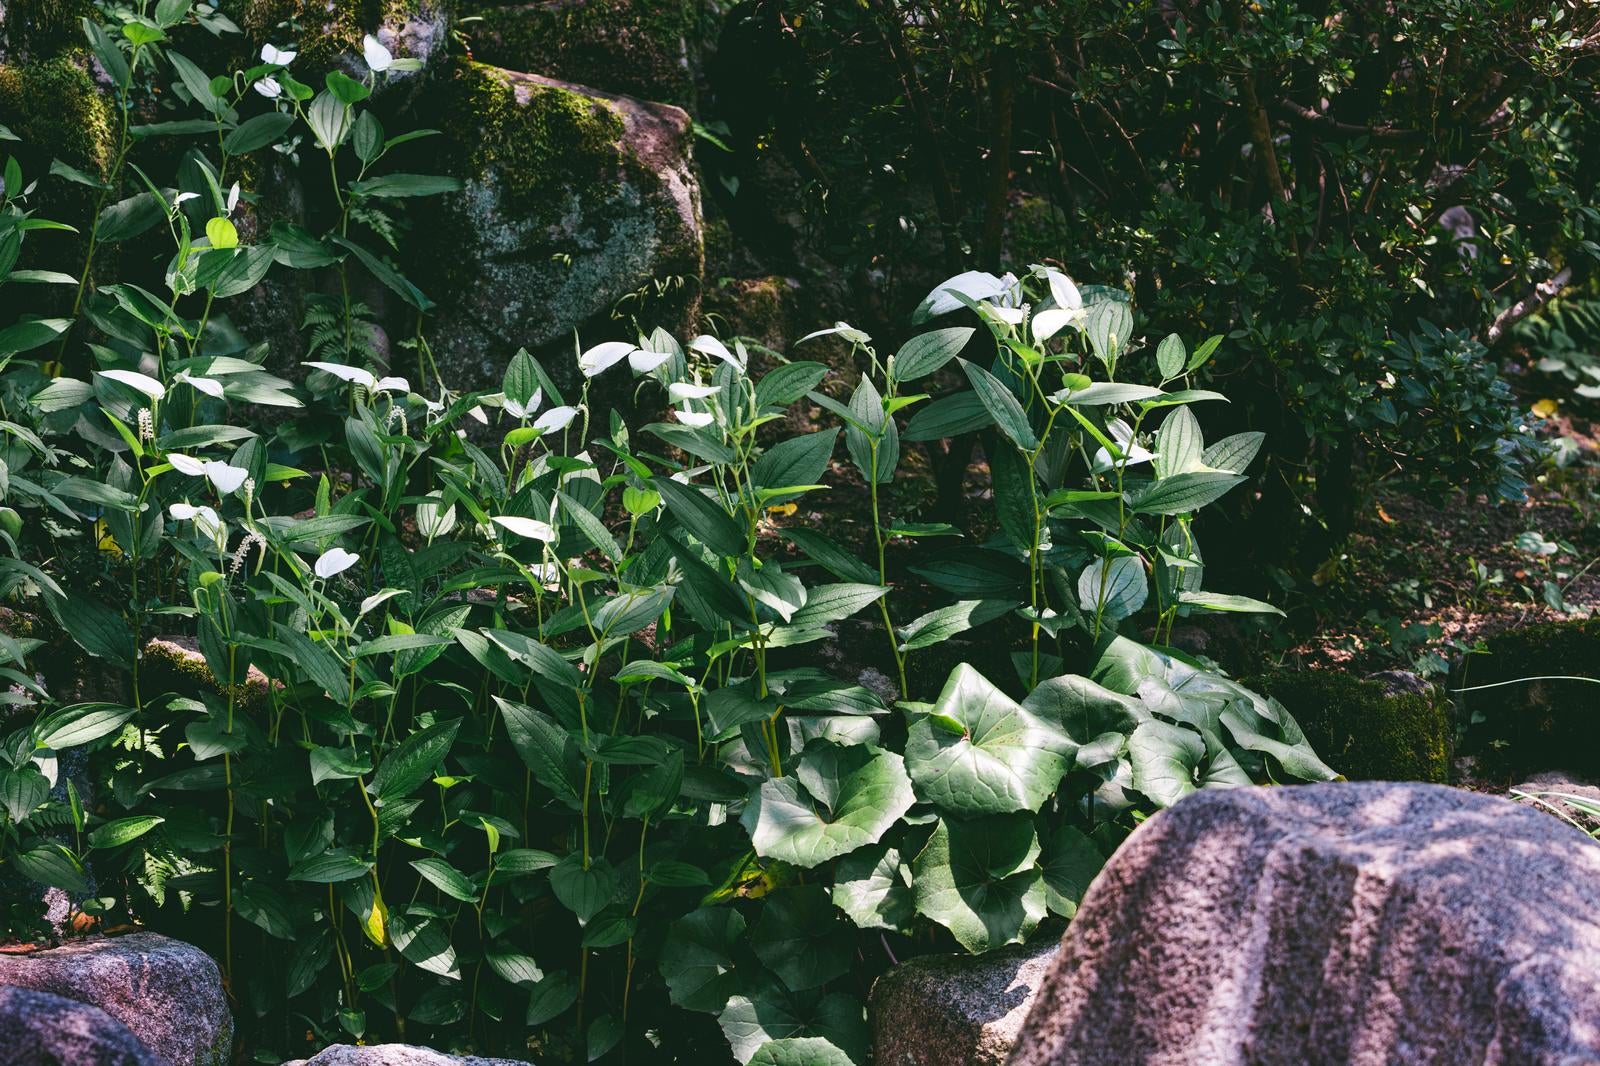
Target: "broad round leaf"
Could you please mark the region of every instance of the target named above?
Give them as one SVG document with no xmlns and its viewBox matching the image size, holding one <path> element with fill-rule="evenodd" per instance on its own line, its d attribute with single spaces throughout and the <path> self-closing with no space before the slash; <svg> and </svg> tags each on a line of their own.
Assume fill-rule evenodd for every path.
<svg viewBox="0 0 1600 1066">
<path fill-rule="evenodd" d="M 980 818 L 962 822 L 943 820 L 913 864 L 916 911 L 947 928 L 965 949 L 975 954 L 1024 940 L 1046 915 L 1046 894 L 1042 874 L 1035 862 L 1040 852 L 1031 816 L 1016 814 Z"/>
<path fill-rule="evenodd" d="M 1037 810 L 1054 791 L 1070 765 L 1073 744 L 1057 727 L 1018 705 L 968 664 L 961 664 L 951 675 L 932 712 L 913 721 L 908 732 L 905 761 L 918 798 L 959 816 Z"/>
<path fill-rule="evenodd" d="M 673 1003 L 686 1009 L 713 1012 L 721 1011 L 738 985 L 733 969 L 735 947 L 745 932 L 745 920 L 739 912 L 728 906 L 697 909 L 672 924 L 663 945 L 659 965 Z"/>
<path fill-rule="evenodd" d="M 882 752 L 853 768 L 832 753 L 838 750 L 828 746 L 819 750 L 829 755 L 808 755 L 806 762 L 815 767 L 825 759 L 828 765 L 821 770 L 832 786 L 828 797 L 815 796 L 794 776 L 772 779 L 762 783 L 742 817 L 758 855 L 810 868 L 876 842 L 908 811 L 915 798 L 902 758 L 894 753 Z"/>
</svg>

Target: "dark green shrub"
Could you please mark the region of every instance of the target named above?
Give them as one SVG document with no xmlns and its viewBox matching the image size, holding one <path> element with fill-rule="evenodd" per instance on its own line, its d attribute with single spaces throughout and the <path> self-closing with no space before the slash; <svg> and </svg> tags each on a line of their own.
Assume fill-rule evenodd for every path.
<svg viewBox="0 0 1600 1066">
<path fill-rule="evenodd" d="M 1473 690 L 1464 693 L 1467 748 L 1497 770 L 1521 772 L 1558 768 L 1583 773 L 1600 772 L 1600 684 L 1555 678 L 1600 677 L 1600 618 L 1529 625 L 1489 638 L 1484 653 L 1469 656 L 1464 663 L 1460 686 Z"/>
<path fill-rule="evenodd" d="M 1414 692 L 1392 691 L 1381 683 L 1331 671 L 1285 671 L 1254 680 L 1257 687 L 1289 708 L 1315 749 L 1350 780 L 1409 780 L 1446 783 L 1449 778 L 1451 727 L 1448 703 L 1435 688 Z"/>
</svg>

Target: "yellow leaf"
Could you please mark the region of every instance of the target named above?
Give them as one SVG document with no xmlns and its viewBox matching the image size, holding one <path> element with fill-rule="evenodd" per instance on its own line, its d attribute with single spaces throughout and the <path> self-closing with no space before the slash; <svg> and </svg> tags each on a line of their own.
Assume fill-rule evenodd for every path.
<svg viewBox="0 0 1600 1066">
<path fill-rule="evenodd" d="M 108 527 L 103 519 L 97 519 L 94 528 L 98 550 L 118 555 L 122 554 L 122 549 L 110 532 Z"/>
<path fill-rule="evenodd" d="M 1542 398 L 1533 405 L 1532 410 L 1535 415 L 1544 418 L 1549 418 L 1556 414 L 1558 408 L 1558 404 L 1556 400 L 1548 398 Z"/>
<path fill-rule="evenodd" d="M 362 931 L 378 947 L 387 949 L 390 945 L 388 938 L 387 925 L 388 912 L 375 877 L 374 878 L 374 899 L 372 909 L 362 922 Z"/>
<path fill-rule="evenodd" d="M 770 506 L 766 509 L 769 515 L 788 516 L 795 514 L 798 508 L 795 502 L 790 502 L 785 504 Z"/>
</svg>

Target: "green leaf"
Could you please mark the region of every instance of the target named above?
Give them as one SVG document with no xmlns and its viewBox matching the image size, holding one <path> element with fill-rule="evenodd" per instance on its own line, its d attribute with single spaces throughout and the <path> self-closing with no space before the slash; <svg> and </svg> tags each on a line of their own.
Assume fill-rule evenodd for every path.
<svg viewBox="0 0 1600 1066">
<path fill-rule="evenodd" d="M 430 175 L 396 173 L 353 183 L 351 189 L 356 195 L 390 198 L 420 197 L 460 191 L 464 185 L 458 178 Z"/>
<path fill-rule="evenodd" d="M 162 817 L 151 815 L 137 815 L 110 821 L 88 834 L 87 840 L 91 847 L 105 849 L 121 846 L 135 840 L 166 820 Z"/>
<path fill-rule="evenodd" d="M 61 845 L 48 843 L 38 843 L 24 851 L 20 851 L 10 856 L 10 862 L 13 868 L 35 882 L 75 893 L 87 892 L 89 887 L 84 869 L 74 854 Z"/>
<path fill-rule="evenodd" d="M 327 90 L 331 93 L 343 104 L 352 105 L 368 98 L 371 94 L 371 89 L 363 82 L 359 81 L 340 71 L 335 70 L 327 73 L 324 80 Z"/>
<path fill-rule="evenodd" d="M 942 397 L 917 411 L 906 425 L 904 439 L 910 441 L 938 440 L 978 431 L 992 424 L 994 419 L 976 392 L 966 391 Z"/>
<path fill-rule="evenodd" d="M 1065 824 L 1058 827 L 1051 836 L 1046 852 L 1043 868 L 1047 906 L 1051 912 L 1069 919 L 1073 918 L 1088 886 L 1104 865 L 1106 859 L 1091 839 L 1074 826 Z"/>
<path fill-rule="evenodd" d="M 715 554 L 737 558 L 745 553 L 746 543 L 745 533 L 731 516 L 698 489 L 666 477 L 652 478 L 652 486 L 661 496 L 669 512 L 680 525 Z"/>
<path fill-rule="evenodd" d="M 621 563 L 622 553 L 615 539 L 606 528 L 603 522 L 587 507 L 564 492 L 558 490 L 556 494 L 562 514 L 572 521 L 586 540 L 614 563 Z"/>
<path fill-rule="evenodd" d="M 745 921 L 742 915 L 730 906 L 700 908 L 671 924 L 662 947 L 659 966 L 673 1004 L 690 1010 L 720 1012 L 739 985 L 734 969 L 734 953 L 745 934 Z"/>
<path fill-rule="evenodd" d="M 1157 437 L 1157 455 L 1153 465 L 1157 476 L 1163 479 L 1175 474 L 1193 471 L 1201 467 L 1204 448 L 1202 432 L 1197 419 L 1188 407 L 1177 407 L 1164 419 Z"/>
<path fill-rule="evenodd" d="M 1174 515 L 1193 512 L 1219 498 L 1236 485 L 1245 480 L 1244 476 L 1223 471 L 1195 470 L 1160 478 L 1136 499 L 1133 510 L 1137 513 Z"/>
<path fill-rule="evenodd" d="M 1239 474 L 1244 473 L 1259 451 L 1265 439 L 1265 434 L 1260 432 L 1245 432 L 1223 438 L 1205 449 L 1202 458 L 1203 465 L 1213 469 Z"/>
<path fill-rule="evenodd" d="M 808 600 L 804 584 L 794 575 L 785 573 L 778 562 L 770 561 L 756 568 L 748 557 L 739 559 L 736 575 L 737 584 L 749 595 L 778 614 L 787 623 Z"/>
<path fill-rule="evenodd" d="M 913 888 L 918 912 L 948 929 L 967 952 L 980 953 L 1025 940 L 1046 914 L 1046 893 L 1041 872 L 1035 862 L 1040 852 L 1031 816 L 1024 814 L 990 816 L 961 822 L 942 820 L 913 864 Z"/>
<path fill-rule="evenodd" d="M 576 805 L 581 797 L 583 785 L 583 756 L 572 736 L 547 715 L 529 706 L 495 697 L 514 748 L 537 780 L 570 805 Z"/>
<path fill-rule="evenodd" d="M 409 736 L 379 765 L 368 787 L 370 793 L 387 802 L 403 798 L 434 776 L 435 770 L 448 752 L 461 725 L 461 718 L 432 725 Z"/>
<path fill-rule="evenodd" d="M 1104 406 L 1147 401 L 1163 396 L 1160 389 L 1138 384 L 1110 382 L 1095 382 L 1087 387 L 1061 398 L 1061 402 L 1074 406 Z"/>
<path fill-rule="evenodd" d="M 924 614 L 895 632 L 902 639 L 901 651 L 910 651 L 934 645 L 977 626 L 1002 616 L 1017 606 L 1017 601 L 985 599 L 964 601 Z"/>
<path fill-rule="evenodd" d="M 1138 699 L 1115 692 L 1081 676 L 1065 675 L 1043 681 L 1023 700 L 1022 707 L 1060 728 L 1075 745 L 1084 745 L 1109 733 L 1128 734 L 1142 721 L 1149 719 L 1150 713 Z"/>
<path fill-rule="evenodd" d="M 838 434 L 836 428 L 788 438 L 767 449 L 757 460 L 749 473 L 754 486 L 761 489 L 774 489 L 817 484 L 827 470 Z M 794 492 L 767 497 L 765 505 L 776 505 L 799 497 L 802 493 Z"/>
<path fill-rule="evenodd" d="M 822 885 L 804 884 L 786 887 L 764 897 L 759 919 L 750 934 L 750 944 L 758 957 L 794 993 L 819 987 L 848 972 L 854 959 L 849 929 L 841 923 Z"/>
<path fill-rule="evenodd" d="M 801 361 L 781 365 L 766 373 L 756 385 L 756 399 L 759 407 L 787 407 L 802 398 L 819 384 L 827 376 L 828 368 L 821 363 Z"/>
<path fill-rule="evenodd" d="M 1129 738 L 1128 752 L 1132 770 L 1132 786 L 1159 806 L 1169 806 L 1197 788 L 1196 778 L 1200 765 L 1206 754 L 1206 742 L 1193 730 L 1158 720 L 1142 722 Z"/>
<path fill-rule="evenodd" d="M 1170 379 L 1178 376 L 1184 372 L 1187 351 L 1182 339 L 1175 333 L 1164 338 L 1157 347 L 1156 360 L 1158 369 L 1164 379 Z"/>
<path fill-rule="evenodd" d="M 1148 596 L 1148 582 L 1140 559 L 1136 556 L 1123 555 L 1110 559 L 1096 559 L 1080 573 L 1077 583 L 1079 606 L 1084 612 L 1101 617 L 1104 621 L 1113 623 L 1136 613 L 1144 604 Z"/>
<path fill-rule="evenodd" d="M 731 997 L 718 1019 L 737 1062 L 748 1063 L 765 1045 L 778 1040 L 820 1038 L 848 1051 L 856 1061 L 865 1062 L 870 1037 L 861 1002 L 844 993 L 834 992 L 821 997 L 815 992 L 791 993 L 770 980 L 744 984 L 740 994 Z"/>
<path fill-rule="evenodd" d="M 165 56 L 178 74 L 184 87 L 200 106 L 214 115 L 221 115 L 227 108 L 226 102 L 211 89 L 211 79 L 194 63 L 179 53 L 168 48 Z"/>
<path fill-rule="evenodd" d="M 224 139 L 224 149 L 231 154 L 241 155 L 260 149 L 278 141 L 295 122 L 293 113 L 269 112 L 252 118 L 241 124 Z"/>
<path fill-rule="evenodd" d="M 41 716 L 34 724 L 33 732 L 36 746 L 59 751 L 89 743 L 119 730 L 136 713 L 134 709 L 103 702 L 74 704 L 56 709 Z"/>
<path fill-rule="evenodd" d="M 770 1041 L 760 1046 L 749 1061 L 749 1066 L 854 1066 L 854 1060 L 829 1040 L 819 1037 L 803 1037 Z"/>
<path fill-rule="evenodd" d="M 54 340 L 72 325 L 73 320 L 65 318 L 35 319 L 20 321 L 0 331 L 0 356 L 31 350 Z"/>
<path fill-rule="evenodd" d="M 915 799 L 902 757 L 889 751 L 873 755 L 866 748 L 841 748 L 827 744 L 808 748 L 801 761 L 803 773 L 766 780 L 755 791 L 741 819 L 758 854 L 808 869 L 876 842 L 909 810 Z M 817 792 L 802 783 L 809 777 L 818 783 Z"/>
<path fill-rule="evenodd" d="M 871 379 L 863 376 L 852 394 L 848 410 L 850 415 L 845 431 L 847 452 L 864 478 L 882 484 L 892 481 L 899 459 L 898 430 L 893 420 L 884 411 L 882 398 Z"/>
<path fill-rule="evenodd" d="M 904 868 L 899 850 L 884 844 L 860 848 L 844 857 L 836 867 L 832 892 L 832 902 L 862 929 L 904 930 L 909 927 L 916 911 L 909 870 Z"/>
<path fill-rule="evenodd" d="M 497 975 L 516 987 L 531 988 L 538 984 L 545 975 L 532 957 L 515 951 L 492 948 L 485 953 L 485 959 Z"/>
<path fill-rule="evenodd" d="M 1245 596 L 1194 591 L 1179 591 L 1178 600 L 1184 605 L 1213 611 L 1247 613 L 1267 613 L 1284 616 L 1284 612 L 1272 604 Z"/>
<path fill-rule="evenodd" d="M 51 783 L 30 764 L 19 768 L 0 771 L 0 802 L 5 808 L 13 825 L 20 823 L 25 819 L 48 798 Z"/>
<path fill-rule="evenodd" d="M 970 340 L 975 331 L 973 327 L 950 327 L 917 335 L 906 342 L 894 356 L 891 372 L 896 381 L 911 381 L 936 372 L 958 355 Z"/>
<path fill-rule="evenodd" d="M 441 920 L 428 916 L 418 918 L 408 914 L 391 914 L 389 925 L 393 943 L 405 959 L 422 970 L 459 981 L 461 976 L 456 953 L 450 942 L 448 927 Z"/>
<path fill-rule="evenodd" d="M 796 528 L 779 529 L 779 534 L 798 548 L 811 560 L 835 576 L 845 581 L 870 584 L 877 584 L 879 575 L 859 558 L 824 535 L 811 530 Z"/>
<path fill-rule="evenodd" d="M 551 888 L 559 902 L 578 917 L 580 923 L 587 923 L 614 899 L 619 888 L 616 873 L 607 859 L 597 858 L 585 869 L 580 855 L 573 853 L 563 858 L 550 872 Z"/>
<path fill-rule="evenodd" d="M 371 869 L 372 864 L 357 857 L 347 850 L 340 849 L 327 851 L 296 864 L 288 871 L 287 880 L 308 882 L 320 884 L 336 883 L 366 876 Z"/>
<path fill-rule="evenodd" d="M 1074 746 L 1058 728 L 1013 701 L 970 665 L 962 663 L 952 673 L 933 708 L 933 714 L 960 724 L 964 732 L 958 735 L 921 715 L 909 725 L 904 760 L 918 799 L 955 814 L 970 815 L 1038 810 L 1054 791 L 1069 767 Z"/>
<path fill-rule="evenodd" d="M 478 893 L 471 880 L 444 860 L 436 857 L 430 857 L 413 861 L 409 864 L 426 880 L 446 895 L 459 901 L 471 903 L 476 902 Z"/>
<path fill-rule="evenodd" d="M 1287 776 L 1306 781 L 1334 780 L 1340 776 L 1316 755 L 1299 726 L 1287 710 L 1275 700 L 1265 700 L 1239 687 L 1249 698 L 1231 703 L 1221 712 L 1220 721 L 1235 742 L 1245 749 L 1270 756 Z"/>
<path fill-rule="evenodd" d="M 995 423 L 1017 448 L 1031 452 L 1040 444 L 1021 405 L 1012 391 L 985 369 L 963 359 L 961 365 L 978 398 Z"/>
<path fill-rule="evenodd" d="M 1121 351 L 1127 347 L 1133 326 L 1132 314 L 1127 305 L 1120 301 L 1108 300 L 1098 303 L 1089 309 L 1084 329 L 1089 338 L 1095 355 L 1108 367 L 1113 365 Z"/>
<path fill-rule="evenodd" d="M 831 583 L 812 587 L 802 607 L 794 613 L 791 623 L 798 626 L 824 625 L 852 616 L 883 597 L 890 589 L 886 586 L 864 583 Z"/>
</svg>

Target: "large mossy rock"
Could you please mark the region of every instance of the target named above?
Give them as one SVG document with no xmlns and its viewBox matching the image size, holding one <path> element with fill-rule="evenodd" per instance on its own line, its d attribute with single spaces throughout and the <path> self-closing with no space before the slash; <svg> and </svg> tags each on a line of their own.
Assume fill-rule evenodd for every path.
<svg viewBox="0 0 1600 1066">
<path fill-rule="evenodd" d="M 506 69 L 536 73 L 605 90 L 687 106 L 694 102 L 699 6 L 694 0 L 547 0 L 479 3 L 472 10 L 477 19 L 467 28 L 475 59 Z"/>
<path fill-rule="evenodd" d="M 110 938 L 98 937 L 68 942 L 62 947 L 20 955 L 0 954 L 0 985 L 45 992 L 95 1006 L 130 1029 L 143 1044 L 173 1066 L 222 1066 L 231 1060 L 233 1024 L 217 964 L 201 950 L 182 942 L 148 932 Z"/>
<path fill-rule="evenodd" d="M 1125 1066 L 1129 1063 L 1252 1066 L 1439 1064 L 1546 1066 L 1600 1062 L 1600 846 L 1554 817 L 1506 800 L 1432 784 L 1336 783 L 1199 791 L 1150 819 L 1132 834 L 1091 885 L 1018 1039 L 1011 1066 Z"/>
<path fill-rule="evenodd" d="M 1317 754 L 1348 779 L 1448 783 L 1453 730 L 1448 700 L 1438 688 L 1424 683 L 1404 686 L 1323 670 L 1277 672 L 1252 680 L 1251 686 L 1283 703 L 1300 725 Z"/>
<path fill-rule="evenodd" d="M 497 388 L 504 365 L 520 346 L 559 354 L 547 361 L 558 382 L 571 381 L 574 330 L 587 346 L 609 337 L 633 338 L 637 328 L 680 327 L 697 300 L 703 257 L 699 190 L 690 165 L 690 119 L 677 107 L 608 94 L 543 77 L 465 63 L 439 94 L 440 111 L 432 120 L 448 137 L 446 168 L 465 181 L 464 191 L 443 198 L 408 246 L 407 261 L 413 278 L 440 307 L 429 315 L 428 336 L 443 379 L 455 389 Z"/>
<path fill-rule="evenodd" d="M 48 57 L 71 45 L 83 43 L 80 19 L 93 12 L 93 0 L 5 0 L 0 5 L 0 62 Z M 0 116 L 7 114 L 0 109 Z"/>
<path fill-rule="evenodd" d="M 1510 775 L 1557 769 L 1574 771 L 1588 778 L 1600 778 L 1600 683 L 1569 678 L 1600 678 L 1600 617 L 1581 620 L 1537 624 L 1505 632 L 1486 640 L 1484 653 L 1466 656 L 1458 679 L 1459 687 L 1471 690 L 1461 694 L 1468 727 L 1465 746 L 1493 773 Z"/>
</svg>

